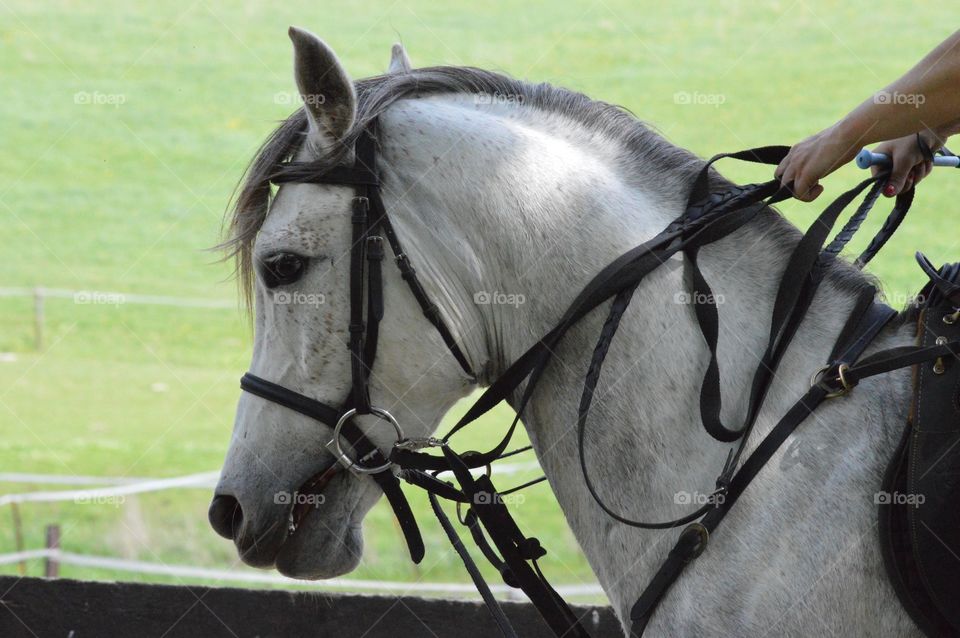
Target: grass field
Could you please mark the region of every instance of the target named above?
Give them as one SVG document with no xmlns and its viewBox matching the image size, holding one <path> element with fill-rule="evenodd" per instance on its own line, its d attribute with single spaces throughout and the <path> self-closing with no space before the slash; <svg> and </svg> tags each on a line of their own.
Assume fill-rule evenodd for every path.
<svg viewBox="0 0 960 638">
<path fill-rule="evenodd" d="M 439 3 L 426 0 L 358 1 L 343 9 L 311 2 L 255 3 L 162 2 L 141 10 L 132 3 L 0 0 L 0 239 L 0 287 L 40 286 L 233 300 L 229 268 L 204 249 L 217 242 L 222 212 L 247 160 L 275 122 L 292 110 L 291 52 L 285 29 L 292 23 L 309 28 L 331 43 L 355 78 L 383 71 L 392 41 L 403 40 L 415 64 L 468 64 L 561 84 L 624 106 L 701 156 L 763 144 L 790 143 L 822 128 L 903 71 L 953 30 L 939 4 L 903 5 L 851 2 L 551 2 Z M 33 352 L 31 299 L 0 297 L 0 388 L 0 471 L 54 474 L 173 476 L 219 468 L 228 441 L 240 375 L 249 362 L 250 335 L 238 310 L 47 302 L 45 350 Z M 206 523 L 207 492 L 182 490 L 128 498 L 121 507 L 71 503 L 21 507 L 26 548 L 42 547 L 44 525 L 60 522 L 66 551 L 223 568 L 235 563 L 233 546 L 215 536 Z M 954 220 L 960 182 L 950 173 L 934 175 L 923 185 L 911 217 L 874 268 L 895 300 L 915 290 L 922 281 L 911 254 L 920 247 L 937 263 L 960 255 Z M 355 578 L 467 581 L 418 494 L 429 551 L 423 569 L 409 565 L 388 508 L 381 503 L 368 519 L 366 557 Z M 558 583 L 588 582 L 593 578 L 545 485 L 532 488 L 516 516 L 552 550 L 545 567 Z M 131 579 L 131 574 L 64 566 L 65 577 Z M 0 512 L 0 553 L 15 549 L 9 511 Z M 817 208 L 788 203 L 781 208 L 797 224 L 808 223 Z M 828 195 L 853 182 L 857 170 L 848 166 L 827 182 Z M 768 179 L 766 173 L 738 168 L 730 175 L 741 181 Z M 3 484 L 0 492 L 42 488 L 23 484 Z"/>
</svg>

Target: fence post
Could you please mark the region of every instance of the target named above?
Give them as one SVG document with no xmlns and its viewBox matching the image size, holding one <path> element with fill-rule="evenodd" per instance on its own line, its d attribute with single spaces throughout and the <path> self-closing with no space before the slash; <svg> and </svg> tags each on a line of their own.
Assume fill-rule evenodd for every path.
<svg viewBox="0 0 960 638">
<path fill-rule="evenodd" d="M 60 527 L 56 524 L 46 526 L 46 549 L 56 552 L 60 549 Z M 57 578 L 59 574 L 59 564 L 58 555 L 48 556 L 45 560 L 45 578 Z"/>
<path fill-rule="evenodd" d="M 39 353 L 43 348 L 43 337 L 45 318 L 45 306 L 44 302 L 45 296 L 43 287 L 36 286 L 33 291 L 34 303 L 34 320 L 35 342 L 35 348 Z"/>
<path fill-rule="evenodd" d="M 24 548 L 21 519 L 17 503 L 14 501 L 10 503 L 14 532 L 15 548 L 17 552 L 23 552 Z M 21 576 L 26 575 L 26 564 L 25 560 L 18 561 L 18 571 Z"/>
</svg>

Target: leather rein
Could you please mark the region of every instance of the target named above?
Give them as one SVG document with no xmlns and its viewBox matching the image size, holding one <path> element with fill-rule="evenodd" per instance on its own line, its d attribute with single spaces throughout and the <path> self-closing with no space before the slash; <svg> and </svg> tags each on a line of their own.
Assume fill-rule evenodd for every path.
<svg viewBox="0 0 960 638">
<path fill-rule="evenodd" d="M 467 375 L 477 377 L 427 293 L 399 242 L 381 198 L 377 160 L 377 123 L 375 119 L 357 138 L 353 166 L 340 166 L 311 178 L 276 178 L 274 182 L 304 181 L 354 187 L 350 260 L 350 310 L 349 343 L 352 387 L 342 406 L 328 405 L 247 372 L 241 380 L 241 389 L 315 419 L 334 430 L 327 447 L 337 459 L 320 481 L 343 469 L 371 476 L 383 490 L 398 520 L 414 563 L 423 559 L 424 545 L 415 519 L 401 488 L 399 478 L 428 491 L 432 507 L 504 636 L 516 634 L 439 503 L 439 498 L 456 502 L 458 518 L 507 584 L 523 590 L 557 636 L 589 637 L 579 618 L 548 583 L 536 561 L 547 553 L 536 539 L 522 534 L 501 499 L 512 490 L 497 491 L 488 471 L 494 461 L 530 448 L 506 451 L 513 434 L 558 342 L 583 316 L 612 299 L 586 375 L 577 418 L 580 466 L 587 488 L 599 506 L 619 523 L 652 530 L 685 526 L 671 551 L 631 610 L 631 634 L 640 636 L 657 606 L 684 568 L 706 548 L 708 539 L 755 476 L 805 418 L 824 400 L 849 393 L 861 379 L 960 352 L 959 341 L 929 347 L 903 346 L 860 357 L 897 312 L 876 300 L 876 290 L 869 286 L 859 294 L 824 366 L 815 375 L 811 386 L 746 458 L 743 453 L 780 361 L 800 325 L 829 266 L 858 230 L 879 196 L 886 173 L 866 179 L 825 208 L 793 250 L 778 287 L 767 345 L 753 376 L 746 415 L 735 427 L 720 420 L 722 402 L 717 354 L 719 323 L 715 298 L 697 263 L 699 248 L 723 238 L 751 221 L 767 206 L 791 197 L 790 187 L 775 180 L 710 192 L 710 166 L 723 157 L 776 166 L 790 147 L 770 146 L 715 156 L 702 167 L 693 184 L 684 213 L 653 238 L 616 258 L 585 286 L 554 327 L 497 378 L 443 438 L 409 439 L 389 411 L 370 404 L 369 377 L 376 356 L 379 324 L 384 314 L 382 271 L 384 237 L 404 278 L 423 312 Z M 677 253 L 683 254 L 697 321 L 711 355 L 700 391 L 701 419 L 707 432 L 720 442 L 737 442 L 719 470 L 711 500 L 677 520 L 649 522 L 633 520 L 605 504 L 595 490 L 584 457 L 585 432 L 591 404 L 605 358 L 622 317 L 643 278 Z M 448 441 L 457 432 L 512 395 L 525 379 L 527 383 L 516 407 L 516 415 L 501 442 L 486 452 L 455 453 Z M 862 268 L 887 243 L 910 209 L 913 190 L 900 194 L 884 224 L 855 263 Z M 354 424 L 353 417 L 371 414 L 392 424 L 398 440 L 384 453 Z M 866 190 L 862 203 L 830 242 L 826 242 L 842 211 Z M 353 459 L 341 448 L 341 438 L 353 449 Z M 438 478 L 441 472 L 451 472 L 456 483 Z M 470 469 L 487 468 L 487 474 L 475 477 Z M 426 448 L 439 448 L 441 455 L 424 453 Z"/>
</svg>

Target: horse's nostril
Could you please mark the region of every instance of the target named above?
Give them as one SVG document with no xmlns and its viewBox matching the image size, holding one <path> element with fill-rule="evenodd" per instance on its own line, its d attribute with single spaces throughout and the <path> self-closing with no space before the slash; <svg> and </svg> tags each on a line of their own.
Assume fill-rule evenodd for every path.
<svg viewBox="0 0 960 638">
<path fill-rule="evenodd" d="M 234 540 L 243 521 L 243 514 L 242 509 L 237 499 L 229 495 L 220 494 L 214 496 L 208 511 L 208 519 L 212 527 L 218 534 L 227 539 Z"/>
</svg>

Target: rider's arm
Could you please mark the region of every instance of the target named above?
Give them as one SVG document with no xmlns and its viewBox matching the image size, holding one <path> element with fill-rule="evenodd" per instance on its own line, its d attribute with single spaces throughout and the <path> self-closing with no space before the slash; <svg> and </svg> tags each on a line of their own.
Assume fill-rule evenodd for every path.
<svg viewBox="0 0 960 638">
<path fill-rule="evenodd" d="M 907 164 L 912 157 L 898 158 L 911 145 L 897 138 L 912 136 L 919 131 L 925 131 L 928 143 L 935 148 L 943 143 L 944 138 L 957 132 L 960 115 L 960 30 L 933 50 L 904 75 L 866 100 L 834 125 L 795 145 L 775 173 L 786 183 L 793 182 L 795 191 L 802 200 L 810 201 L 822 192 L 819 180 L 852 159 L 863 146 L 884 140 L 892 140 L 877 150 L 881 152 L 894 152 L 894 170 L 890 186 L 884 192 L 888 195 L 897 194 L 904 186 L 909 174 L 918 164 Z M 922 158 L 914 179 L 921 179 L 928 168 L 922 166 Z M 915 137 L 911 146 L 916 147 Z"/>
</svg>

